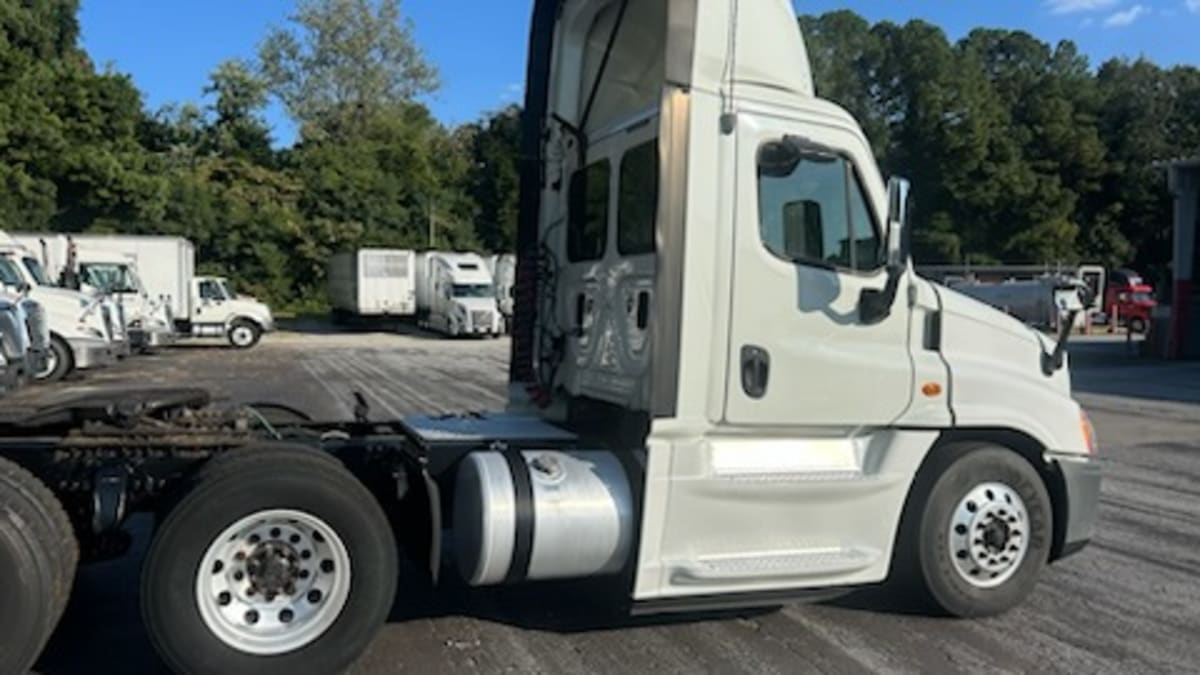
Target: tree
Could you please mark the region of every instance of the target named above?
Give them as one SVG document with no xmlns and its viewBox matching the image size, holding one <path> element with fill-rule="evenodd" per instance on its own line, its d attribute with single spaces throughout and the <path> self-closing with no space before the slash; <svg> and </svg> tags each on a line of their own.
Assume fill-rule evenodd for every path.
<svg viewBox="0 0 1200 675">
<path fill-rule="evenodd" d="M 272 30 L 260 47 L 261 69 L 270 91 L 282 101 L 291 117 L 299 123 L 305 133 L 328 132 L 342 133 L 363 128 L 376 113 L 411 101 L 418 96 L 435 91 L 438 85 L 436 68 L 428 62 L 414 40 L 410 22 L 401 22 L 400 0 L 301 0 L 296 13 L 290 19 L 292 27 Z"/>
<path fill-rule="evenodd" d="M 476 209 L 474 220 L 476 233 L 484 247 L 491 251 L 504 252 L 515 251 L 518 210 L 520 126 L 521 109 L 515 104 L 493 114 L 488 118 L 469 127 L 472 164 L 469 172 L 467 189 Z"/>
<path fill-rule="evenodd" d="M 215 96 L 215 100 L 210 109 L 215 117 L 211 125 L 210 147 L 213 152 L 225 157 L 240 157 L 265 165 L 273 164 L 274 158 L 269 130 L 260 113 L 268 103 L 267 84 L 244 61 L 232 60 L 221 63 L 211 75 L 210 82 L 204 89 L 204 95 Z"/>
</svg>

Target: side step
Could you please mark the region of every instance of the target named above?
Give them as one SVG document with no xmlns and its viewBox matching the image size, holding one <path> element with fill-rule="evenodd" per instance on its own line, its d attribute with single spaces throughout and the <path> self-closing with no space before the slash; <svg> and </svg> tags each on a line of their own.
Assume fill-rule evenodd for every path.
<svg viewBox="0 0 1200 675">
<path fill-rule="evenodd" d="M 730 581 L 776 580 L 790 578 L 802 578 L 846 574 L 860 570 L 870 566 L 879 560 L 881 552 L 865 548 L 828 548 L 799 551 L 792 551 L 764 554 L 738 554 L 705 557 L 692 561 L 683 561 L 670 564 L 672 582 L 680 584 L 703 584 Z"/>
</svg>

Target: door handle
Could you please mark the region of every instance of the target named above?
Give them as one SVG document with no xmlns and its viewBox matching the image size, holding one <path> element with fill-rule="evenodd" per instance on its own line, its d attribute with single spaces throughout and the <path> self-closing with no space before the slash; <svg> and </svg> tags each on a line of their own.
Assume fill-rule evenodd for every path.
<svg viewBox="0 0 1200 675">
<path fill-rule="evenodd" d="M 751 345 L 746 345 L 741 348 L 741 376 L 743 389 L 747 396 L 753 399 L 760 399 L 765 396 L 769 381 L 770 359 L 769 353 L 763 348 Z"/>
</svg>

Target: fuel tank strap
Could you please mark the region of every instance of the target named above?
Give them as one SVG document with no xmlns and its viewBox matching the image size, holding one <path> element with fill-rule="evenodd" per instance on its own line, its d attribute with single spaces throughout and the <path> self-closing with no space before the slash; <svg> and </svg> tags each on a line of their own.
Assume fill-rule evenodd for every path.
<svg viewBox="0 0 1200 675">
<path fill-rule="evenodd" d="M 528 467 L 520 450 L 510 446 L 503 449 L 503 455 L 509 467 L 514 488 L 515 522 L 515 535 L 512 559 L 504 583 L 519 583 L 527 578 L 532 552 L 535 525 L 533 491 Z"/>
</svg>

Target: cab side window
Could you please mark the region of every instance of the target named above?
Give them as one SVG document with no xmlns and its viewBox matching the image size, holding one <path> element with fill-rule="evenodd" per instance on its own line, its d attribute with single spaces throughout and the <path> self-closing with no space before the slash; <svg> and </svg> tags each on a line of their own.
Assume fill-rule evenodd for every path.
<svg viewBox="0 0 1200 675">
<path fill-rule="evenodd" d="M 624 256 L 647 254 L 655 252 L 655 230 L 658 202 L 659 157 L 657 138 L 627 151 L 621 159 L 618 207 L 617 245 L 619 253 Z"/>
<path fill-rule="evenodd" d="M 222 300 L 223 297 L 216 283 L 212 281 L 202 281 L 199 285 L 199 294 L 201 299 L 206 300 Z"/>
<path fill-rule="evenodd" d="M 841 156 L 807 156 L 797 158 L 782 142 L 765 144 L 760 151 L 758 173 L 760 232 L 764 245 L 775 255 L 794 262 L 857 271 L 875 271 L 883 265 L 883 247 L 859 180 L 852 164 Z"/>
<path fill-rule="evenodd" d="M 604 255 L 607 241 L 611 168 L 609 160 L 600 160 L 578 171 L 572 176 L 569 191 L 569 212 L 567 228 L 567 254 L 569 262 L 582 262 L 600 260 Z"/>
</svg>

